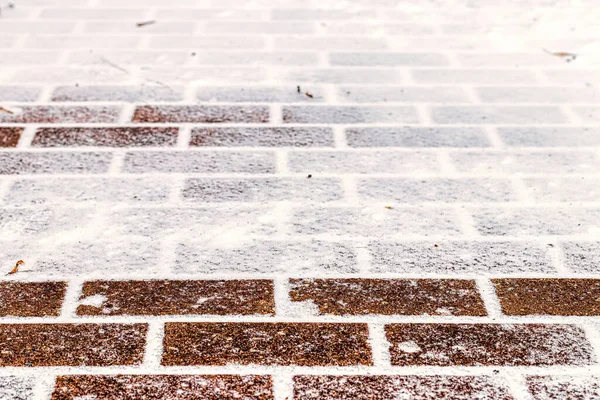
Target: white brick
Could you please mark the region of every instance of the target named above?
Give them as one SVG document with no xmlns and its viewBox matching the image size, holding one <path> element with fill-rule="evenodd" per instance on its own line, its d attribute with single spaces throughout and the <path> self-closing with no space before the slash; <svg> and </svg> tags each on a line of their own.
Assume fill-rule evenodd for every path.
<svg viewBox="0 0 600 400">
<path fill-rule="evenodd" d="M 528 84 L 535 83 L 534 75 L 531 72 L 522 70 L 506 70 L 454 69 L 429 69 L 418 70 L 416 69 L 411 72 L 415 81 L 421 83 L 454 84 L 468 83 L 473 84 L 510 84 L 523 83 Z"/>
<path fill-rule="evenodd" d="M 554 87 L 486 87 L 477 89 L 479 96 L 483 102 L 496 103 L 594 103 L 600 102 L 600 91 L 596 88 L 576 88 Z"/>
<path fill-rule="evenodd" d="M 433 121 L 442 124 L 533 124 L 540 123 L 544 124 L 557 123 L 566 123 L 567 121 L 560 108 L 551 106 L 466 106 L 462 107 L 458 106 L 450 106 L 446 107 L 432 107 L 431 113 Z"/>
</svg>

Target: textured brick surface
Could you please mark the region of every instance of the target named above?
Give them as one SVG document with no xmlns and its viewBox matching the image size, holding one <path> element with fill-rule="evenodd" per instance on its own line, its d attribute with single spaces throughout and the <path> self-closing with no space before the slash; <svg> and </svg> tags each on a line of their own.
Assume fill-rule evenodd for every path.
<svg viewBox="0 0 600 400">
<path fill-rule="evenodd" d="M 194 399 L 205 399 L 210 400 L 225 399 L 230 400 L 242 398 L 249 400 L 269 400 L 274 398 L 272 392 L 272 380 L 269 376 L 247 375 L 242 376 L 230 375 L 112 375 L 107 376 L 97 375 L 81 376 L 59 376 L 51 400 L 72 400 L 86 398 L 116 398 L 120 397 L 133 400 L 142 399 L 171 399 L 175 400 Z"/>
<path fill-rule="evenodd" d="M 454 128 L 438 127 L 434 128 L 416 127 L 398 127 L 396 128 L 351 128 L 346 130 L 346 138 L 349 146 L 354 147 L 457 147 L 461 148 L 466 147 L 489 147 L 489 142 L 482 129 L 469 127 L 465 128 Z"/>
<path fill-rule="evenodd" d="M 565 256 L 565 265 L 570 269 L 576 272 L 585 273 L 597 273 L 600 269 L 600 242 L 594 241 L 583 241 L 579 242 L 567 242 L 562 245 Z"/>
<path fill-rule="evenodd" d="M 366 107 L 336 106 L 325 106 L 321 107 L 309 106 L 287 106 L 283 108 L 283 122 L 290 123 L 325 123 L 342 124 L 365 123 L 414 123 L 418 122 L 418 117 L 414 108 L 409 106 Z"/>
<path fill-rule="evenodd" d="M 531 126 L 529 127 L 502 127 L 498 128 L 498 133 L 503 141 L 509 146 L 520 147 L 577 147 L 598 146 L 600 143 L 600 129 L 593 127 L 539 127 Z"/>
<path fill-rule="evenodd" d="M 59 102 L 72 101 L 122 101 L 135 102 L 158 101 L 177 101 L 182 100 L 182 92 L 180 88 L 176 88 L 157 86 L 147 86 L 143 87 L 131 86 L 89 86 L 85 87 L 81 86 L 77 87 L 69 86 L 55 88 L 52 94 L 52 101 Z"/>
<path fill-rule="evenodd" d="M 22 128 L 0 128 L 0 147 L 16 147 L 19 141 L 21 134 L 23 130 Z"/>
<path fill-rule="evenodd" d="M 311 127 L 260 127 L 258 128 L 199 128 L 193 129 L 191 135 L 190 146 L 211 147 L 242 147 L 246 146 L 267 147 L 278 147 L 283 146 L 288 147 L 328 147 L 333 146 L 334 142 L 331 128 Z"/>
<path fill-rule="evenodd" d="M 0 316 L 59 316 L 66 288 L 65 282 L 33 282 L 29 283 L 21 282 L 2 282 L 0 285 Z"/>
<path fill-rule="evenodd" d="M 103 123 L 117 122 L 120 111 L 118 107 L 100 106 L 22 106 L 18 107 L 8 108 L 14 113 L 0 112 L 0 122 L 29 123 Z"/>
<path fill-rule="evenodd" d="M 529 391 L 535 400 L 547 400 L 564 398 L 575 399 L 592 399 L 600 396 L 600 382 L 597 376 L 531 376 L 526 378 Z"/>
<path fill-rule="evenodd" d="M 267 122 L 269 117 L 267 109 L 263 107 L 247 106 L 249 107 L 233 106 L 141 106 L 136 109 L 133 118 L 133 122 L 159 123 L 172 122 L 188 122 L 209 123 L 232 122 Z"/>
<path fill-rule="evenodd" d="M 0 379 L 0 395 L 2 399 L 9 400 L 26 400 L 34 397 L 35 377 L 2 376 Z"/>
<path fill-rule="evenodd" d="M 486 365 L 509 366 L 584 365 L 592 364 L 594 358 L 591 346 L 587 341 L 581 328 L 569 325 L 537 325 L 533 324 L 521 325 L 481 324 L 397 324 L 386 326 L 386 335 L 390 343 L 391 361 L 393 365 L 428 365 L 449 366 L 456 365 L 471 366 Z"/>
<path fill-rule="evenodd" d="M 61 152 L 8 152 L 4 153 L 0 153 L 0 174 L 34 174 L 67 173 L 91 174 L 107 171 L 112 157 L 111 153 L 79 152 L 75 153 Z"/>
<path fill-rule="evenodd" d="M 371 365 L 370 347 L 367 342 L 368 334 L 367 324 L 283 323 L 166 323 L 165 330 L 163 365 L 224 365 L 232 363 L 243 364 L 320 366 Z"/>
<path fill-rule="evenodd" d="M 70 147 L 93 146 L 124 147 L 167 146 L 175 144 L 178 132 L 178 128 L 116 128 L 45 128 L 37 130 L 32 142 L 32 146 L 37 147 Z"/>
</svg>

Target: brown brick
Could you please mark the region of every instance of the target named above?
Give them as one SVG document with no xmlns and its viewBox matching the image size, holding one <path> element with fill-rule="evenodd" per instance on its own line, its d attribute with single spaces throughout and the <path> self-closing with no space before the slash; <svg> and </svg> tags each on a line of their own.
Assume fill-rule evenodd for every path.
<svg viewBox="0 0 600 400">
<path fill-rule="evenodd" d="M 9 127 L 7 128 L 0 128 L 0 147 L 16 147 L 24 128 L 15 128 Z"/>
<path fill-rule="evenodd" d="M 116 106 L 19 106 L 20 110 L 15 109 L 13 114 L 4 112 L 0 112 L 0 122 L 5 123 L 9 122 L 18 123 L 106 123 L 117 122 L 120 114 L 120 108 Z"/>
<path fill-rule="evenodd" d="M 226 365 L 231 363 L 240 364 L 323 366 L 371 365 L 371 353 L 368 341 L 368 328 L 366 324 L 308 323 L 166 323 L 165 330 L 163 365 Z"/>
<path fill-rule="evenodd" d="M 567 376 L 531 376 L 526 378 L 528 389 L 534 400 L 550 400 L 554 399 L 559 400 L 585 400 L 600 399 L 600 378 L 597 376 Z"/>
<path fill-rule="evenodd" d="M 0 282 L 0 316 L 12 316 L 31 317 L 56 316 L 60 315 L 60 311 L 66 288 L 66 284 L 62 282 Z"/>
<path fill-rule="evenodd" d="M 198 105 L 196 106 L 141 106 L 136 108 L 132 121 L 146 123 L 165 123 L 170 122 L 193 123 L 213 123 L 236 122 L 255 123 L 268 122 L 269 118 L 269 112 L 267 107 L 259 106 L 214 106 Z"/>
<path fill-rule="evenodd" d="M 241 128 L 202 128 L 192 129 L 191 136 L 190 146 L 208 147 L 212 146 L 217 147 L 238 147 L 242 146 L 255 147 L 330 147 L 334 145 L 333 133 L 331 128 L 319 127 L 264 127 Z"/>
<path fill-rule="evenodd" d="M 312 301 L 318 305 L 321 314 L 350 315 L 376 314 L 393 315 L 460 315 L 481 316 L 486 315 L 485 307 L 479 295 L 474 280 L 442 279 L 290 279 L 292 289 L 290 293 L 292 301 Z"/>
<path fill-rule="evenodd" d="M 244 376 L 228 375 L 122 375 L 113 376 L 86 375 L 82 376 L 58 376 L 52 400 L 73 400 L 87 398 L 102 399 L 155 400 L 227 400 L 231 399 L 260 400 L 268 400 L 273 399 L 272 380 L 270 376 L 248 375 Z"/>
<path fill-rule="evenodd" d="M 600 315 L 600 279 L 510 279 L 493 279 L 502 308 L 503 313 L 509 315 L 529 315 L 534 314 L 557 315 L 594 316 Z"/>
<path fill-rule="evenodd" d="M 423 400 L 447 399 L 458 400 L 487 399 L 502 400 L 513 400 L 505 382 L 497 378 L 486 376 L 373 376 L 327 376 L 307 375 L 294 377 L 294 398 L 306 400 L 337 400 L 341 399 L 364 400 L 395 400 L 400 399 Z"/>
<path fill-rule="evenodd" d="M 120 128 L 116 127 L 114 128 L 42 128 L 37 130 L 32 142 L 32 146 L 37 147 L 101 146 L 114 147 L 135 147 L 158 146 L 172 146 L 177 142 L 178 128 L 154 127 L 140 127 Z"/>
<path fill-rule="evenodd" d="M 385 327 L 387 338 L 391 344 L 390 349 L 392 364 L 404 366 L 413 365 L 425 365 L 448 366 L 456 365 L 471 366 L 489 365 L 508 366 L 588 365 L 593 362 L 592 348 L 586 340 L 582 329 L 573 325 L 551 324 L 392 324 Z"/>
<path fill-rule="evenodd" d="M 88 296 L 101 295 L 106 297 L 105 303 L 98 307 L 90 305 L 80 305 L 77 310 L 78 315 L 162 315 L 185 314 L 205 314 L 224 315 L 239 314 L 243 315 L 256 314 L 274 314 L 274 298 L 272 281 L 266 280 L 216 280 L 194 281 L 164 281 L 102 281 L 86 282 L 83 287 L 82 299 Z"/>
<path fill-rule="evenodd" d="M 142 363 L 147 324 L 0 324 L 0 366 L 93 366 L 136 365 Z"/>
</svg>

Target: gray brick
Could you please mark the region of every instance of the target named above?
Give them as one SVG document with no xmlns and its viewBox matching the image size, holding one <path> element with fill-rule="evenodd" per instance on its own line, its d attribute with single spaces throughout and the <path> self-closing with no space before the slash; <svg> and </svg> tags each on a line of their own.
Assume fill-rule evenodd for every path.
<svg viewBox="0 0 600 400">
<path fill-rule="evenodd" d="M 204 23 L 203 31 L 212 34 L 226 34 L 230 33 L 247 35 L 254 34 L 309 34 L 315 32 L 314 22 L 310 21 L 297 22 L 281 21 L 257 21 L 211 22 Z"/>
<path fill-rule="evenodd" d="M 34 398 L 35 380 L 33 376 L 29 377 L 3 376 L 0 379 L 0 397 L 4 400 L 26 400 Z"/>
<path fill-rule="evenodd" d="M 418 66 L 442 66 L 450 64 L 445 55 L 433 53 L 389 53 L 334 53 L 330 54 L 330 63 L 333 65 L 358 66 L 393 66 L 397 65 Z"/>
<path fill-rule="evenodd" d="M 462 69 L 458 70 L 454 69 L 426 69 L 421 70 L 413 70 L 412 75 L 416 82 L 422 83 L 455 84 L 501 84 L 506 85 L 520 83 L 535 83 L 536 79 L 532 73 L 528 71 L 518 70 L 490 70 L 472 69 L 474 70 Z"/>
<path fill-rule="evenodd" d="M 406 273 L 410 274 L 433 273 L 481 273 L 498 274 L 556 272 L 552 266 L 552 261 L 547 249 L 544 245 L 524 242 L 477 242 L 469 241 L 411 242 L 399 243 L 384 241 L 379 241 L 368 244 L 372 259 L 371 273 Z"/>
<path fill-rule="evenodd" d="M 316 20 L 327 20 L 362 19 L 366 18 L 368 19 L 376 17 L 376 12 L 373 10 L 356 10 L 334 9 L 309 9 L 299 8 L 293 9 L 274 9 L 272 12 L 272 18 L 275 20 L 307 20 L 311 21 Z"/>
<path fill-rule="evenodd" d="M 547 202 L 597 202 L 600 198 L 600 179 L 591 177 L 574 177 L 572 178 L 545 178 L 525 179 L 524 182 L 529 195 L 534 201 Z"/>
<path fill-rule="evenodd" d="M 349 146 L 354 147 L 458 147 L 462 148 L 477 147 L 489 147 L 489 142 L 484 131 L 479 128 L 471 127 L 460 128 L 444 127 L 408 127 L 386 128 L 352 128 L 346 129 L 346 137 Z"/>
<path fill-rule="evenodd" d="M 84 48 L 89 50 L 90 48 L 95 49 L 126 49 L 137 48 L 140 41 L 140 37 L 130 36 L 116 36 L 112 35 L 100 36 L 95 36 L 92 41 L 89 35 L 65 35 L 39 36 L 32 35 L 27 38 L 24 45 L 25 48 L 34 49 L 79 49 Z"/>
<path fill-rule="evenodd" d="M 40 17 L 43 19 L 58 19 L 63 20 L 67 15 L 69 19 L 82 20 L 88 19 L 95 20 L 103 19 L 112 20 L 127 20 L 134 21 L 145 14 L 143 9 L 125 9 L 119 8 L 109 9 L 87 8 L 72 8 L 49 8 L 42 10 Z"/>
<path fill-rule="evenodd" d="M 87 208 L 60 208 L 56 207 L 50 208 L 46 207 L 42 208 L 12 208 L 6 207 L 0 209 L 0 236 L 13 238 L 16 237 L 26 237 L 38 240 L 43 236 L 58 237 L 62 235 L 70 236 L 74 227 L 83 229 L 89 224 L 94 213 L 94 210 Z"/>
<path fill-rule="evenodd" d="M 600 79 L 600 72 L 597 68 L 588 70 L 582 69 L 569 69 L 561 70 L 559 69 L 543 70 L 543 74 L 547 77 L 548 81 L 554 84 L 579 85 L 580 87 L 595 86 Z"/>
<path fill-rule="evenodd" d="M 27 179 L 15 181 L 10 188 L 4 199 L 5 203 L 17 205 L 24 204 L 36 205 L 61 204 L 65 202 L 83 203 L 93 202 L 127 203 L 150 202 L 162 202 L 168 200 L 169 188 L 168 182 L 153 179 L 111 178 L 47 178 L 45 179 Z"/>
<path fill-rule="evenodd" d="M 318 127 L 258 127 L 256 128 L 197 128 L 192 130 L 190 145 L 203 147 L 212 146 L 238 147 L 238 146 L 261 147 L 330 147 L 334 144 L 332 128 Z"/>
<path fill-rule="evenodd" d="M 302 102 L 322 102 L 324 98 L 317 93 L 322 92 L 322 88 L 307 87 L 303 87 L 299 94 L 296 86 L 291 85 L 287 87 L 251 87 L 247 86 L 237 87 L 206 87 L 202 86 L 197 88 L 196 97 L 197 101 L 208 102 L 212 101 L 221 102 Z M 306 96 L 305 92 L 313 93 L 313 98 Z"/>
<path fill-rule="evenodd" d="M 58 173 L 101 173 L 107 171 L 113 154 L 106 152 L 101 153 L 85 152 L 16 152 L 6 152 L 0 153 L 0 175 L 5 174 L 35 174 Z"/>
<path fill-rule="evenodd" d="M 220 66 L 216 69 L 214 66 L 198 67 L 176 66 L 150 66 L 140 71 L 143 79 L 154 81 L 158 81 L 170 85 L 172 81 L 176 85 L 188 85 L 192 80 L 202 84 L 212 85 L 219 84 L 244 83 L 261 83 L 267 80 L 267 71 L 263 68 L 248 67 Z"/>
<path fill-rule="evenodd" d="M 87 22 L 84 27 L 84 32 L 100 34 L 107 32 L 113 32 L 144 35 L 155 34 L 193 34 L 196 29 L 196 24 L 192 22 L 174 21 L 160 21 L 160 23 L 145 26 L 141 30 L 134 21 L 127 22 L 113 21 L 103 22 Z"/>
<path fill-rule="evenodd" d="M 149 48 L 160 49 L 164 48 L 171 49 L 259 49 L 264 48 L 265 44 L 264 38 L 255 36 L 201 36 L 193 35 L 181 36 L 161 35 L 163 36 L 156 35 L 150 39 Z"/>
<path fill-rule="evenodd" d="M 415 108 L 411 106 L 345 106 L 284 106 L 282 111 L 284 123 L 338 123 L 342 124 L 363 123 L 417 123 L 419 119 Z"/>
<path fill-rule="evenodd" d="M 577 147 L 600 146 L 600 128 L 588 127 L 535 127 L 498 127 L 498 133 L 504 143 L 509 146 L 522 147 L 554 147 L 558 146 L 565 147 Z"/>
<path fill-rule="evenodd" d="M 557 57 L 552 57 L 543 52 L 533 53 L 520 53 L 516 52 L 506 53 L 481 53 L 467 53 L 459 54 L 458 57 L 461 64 L 468 67 L 488 67 L 492 68 L 503 67 L 521 67 L 534 66 L 563 65 L 564 61 Z"/>
<path fill-rule="evenodd" d="M 549 106 L 485 106 L 467 106 L 463 107 L 432 107 L 432 118 L 434 122 L 445 124 L 525 124 L 548 123 L 565 123 L 566 119 L 559 107 Z"/>
<path fill-rule="evenodd" d="M 406 87 L 374 86 L 355 87 L 344 87 L 338 89 L 338 97 L 341 101 L 348 102 L 405 102 L 446 103 L 456 102 L 460 103 L 471 102 L 464 90 L 458 87 Z"/>
<path fill-rule="evenodd" d="M 356 252 L 351 243 L 310 240 L 306 242 L 258 240 L 241 243 L 233 247 L 220 247 L 211 243 L 195 242 L 190 241 L 180 244 L 177 249 L 177 254 L 174 268 L 175 272 L 194 274 L 231 273 L 243 273 L 260 274 L 283 273 L 306 274 L 312 276 L 317 270 L 326 273 L 354 273 L 358 272 Z"/>
<path fill-rule="evenodd" d="M 600 101 L 600 93 L 596 88 L 554 87 L 486 87 L 476 89 L 483 102 L 494 103 L 595 103 Z"/>
<path fill-rule="evenodd" d="M 204 19 L 213 21 L 218 20 L 238 20 L 242 21 L 251 20 L 262 20 L 264 12 L 261 10 L 256 10 L 240 8 L 236 9 L 227 9 L 207 8 L 203 9 L 195 7 L 195 8 L 170 8 L 159 8 L 156 14 L 157 20 L 202 20 Z"/>
<path fill-rule="evenodd" d="M 183 198 L 187 200 L 206 202 L 258 202 L 295 201 L 324 202 L 342 199 L 343 193 L 339 179 L 299 178 L 250 178 L 238 179 L 194 178 L 187 180 L 182 193 Z"/>
<path fill-rule="evenodd" d="M 108 101 L 131 102 L 173 101 L 179 101 L 183 100 L 183 89 L 179 87 L 144 86 L 63 86 L 55 89 L 52 95 L 52 101 Z"/>
<path fill-rule="evenodd" d="M 36 101 L 39 97 L 41 92 L 41 88 L 31 87 L 7 86 L 0 86 L 0 101 L 12 101 L 23 102 Z"/>
<path fill-rule="evenodd" d="M 340 50 L 379 50 L 387 48 L 385 40 L 381 38 L 359 37 L 342 37 L 330 36 L 314 37 L 275 37 L 275 48 L 279 50 L 317 50 L 324 51 L 329 50 L 333 51 Z"/>
<path fill-rule="evenodd" d="M 218 172 L 261 173 L 273 173 L 275 169 L 274 154 L 270 152 L 238 152 L 222 151 L 218 152 L 192 151 L 150 151 L 146 152 L 130 152 L 126 154 L 122 171 L 132 173 L 170 172 L 181 173 Z"/>
<path fill-rule="evenodd" d="M 411 23 L 399 23 L 395 24 L 387 23 L 378 23 L 376 24 L 367 22 L 359 23 L 334 22 L 328 24 L 324 27 L 327 33 L 334 35 L 337 34 L 364 35 L 428 35 L 434 33 L 434 27 L 431 25 Z"/>
<path fill-rule="evenodd" d="M 99 64 L 106 65 L 107 61 L 125 68 L 130 65 L 180 65 L 192 58 L 190 52 L 183 50 L 176 51 L 166 50 L 136 50 L 135 52 L 123 50 L 111 50 L 94 51 L 86 50 L 76 50 L 71 53 L 68 59 L 68 63 L 76 65 L 81 64 L 85 65 L 92 64 Z"/>
<path fill-rule="evenodd" d="M 516 236 L 563 235 L 584 235 L 593 234 L 597 235 L 600 230 L 600 209 L 564 206 L 564 208 L 551 207 L 537 208 L 521 208 L 517 209 L 487 208 L 473 210 L 475 225 L 482 235 L 512 235 Z"/>
<path fill-rule="evenodd" d="M 291 222 L 293 232 L 305 235 L 316 235 L 323 234 L 339 236 L 368 237 L 392 237 L 396 235 L 455 235 L 460 233 L 457 224 L 456 218 L 452 211 L 447 209 L 401 208 L 388 209 L 382 207 L 346 207 L 324 208 L 315 207 L 299 209 L 294 213 Z"/>
<path fill-rule="evenodd" d="M 594 173 L 600 168 L 600 159 L 592 152 L 553 152 L 549 151 L 533 152 L 516 151 L 504 152 L 452 152 L 450 156 L 457 169 L 461 172 L 476 173 L 504 173 L 508 174 L 519 173 L 537 174 Z"/>
<path fill-rule="evenodd" d="M 126 72 L 107 66 L 90 67 L 85 69 L 68 66 L 53 67 L 49 66 L 36 66 L 29 68 L 21 68 L 14 72 L 10 77 L 10 81 L 16 83 L 39 83 L 41 84 L 49 82 L 64 84 L 72 84 L 72 82 L 83 83 L 103 83 L 114 84 L 123 83 L 131 78 Z"/>
<path fill-rule="evenodd" d="M 440 178 L 418 179 L 394 179 L 376 178 L 360 180 L 357 185 L 359 193 L 363 199 L 387 201 L 414 204 L 419 204 L 423 202 L 440 202 L 444 203 L 461 202 L 505 202 L 517 200 L 509 181 L 500 179 L 450 179 Z"/>
<path fill-rule="evenodd" d="M 319 173 L 365 173 L 436 173 L 440 168 L 435 154 L 423 152 L 407 152 L 353 151 L 304 151 L 300 152 L 290 152 L 288 164 L 291 172 Z"/>
<path fill-rule="evenodd" d="M 313 66 L 318 63 L 318 57 L 316 52 L 290 52 L 278 51 L 274 52 L 262 51 L 245 52 L 241 51 L 229 52 L 206 52 L 197 52 L 193 57 L 195 63 L 206 65 L 280 65 L 303 66 Z"/>
<path fill-rule="evenodd" d="M 343 84 L 352 84 L 387 83 L 391 84 L 404 82 L 401 72 L 388 69 L 354 68 L 342 69 L 344 68 L 326 69 L 310 68 L 312 69 L 295 69 L 288 71 L 285 75 L 287 80 L 300 83 L 309 82 L 320 83 Z"/>
<path fill-rule="evenodd" d="M 585 123 L 600 123 L 600 107 L 573 107 L 573 112 Z"/>
<path fill-rule="evenodd" d="M 578 242 L 566 242 L 562 244 L 562 246 L 564 253 L 564 261 L 565 265 L 568 269 L 578 273 L 600 273 L 600 242 L 594 241 L 582 241 Z"/>
<path fill-rule="evenodd" d="M 61 51 L 35 51 L 35 52 L 13 49 L 11 50 L 0 50 L 0 58 L 5 66 L 22 64 L 29 65 L 35 65 L 56 64 L 61 56 Z M 0 48 L 2 48 L 2 39 L 0 39 Z"/>
</svg>

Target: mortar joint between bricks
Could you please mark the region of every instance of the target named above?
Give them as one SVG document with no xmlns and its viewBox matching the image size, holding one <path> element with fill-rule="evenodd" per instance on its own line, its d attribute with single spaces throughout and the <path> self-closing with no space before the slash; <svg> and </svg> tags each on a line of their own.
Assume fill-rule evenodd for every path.
<svg viewBox="0 0 600 400">
<path fill-rule="evenodd" d="M 36 375 L 36 381 L 35 385 L 33 389 L 33 396 L 32 400 L 51 400 L 54 390 L 56 382 L 56 375 L 54 374 L 44 373 Z"/>
<path fill-rule="evenodd" d="M 27 125 L 21 134 L 21 135 L 18 142 L 17 147 L 19 150 L 23 149 L 27 149 L 31 148 L 31 145 L 35 135 L 36 130 L 38 129 L 38 125 Z"/>
<path fill-rule="evenodd" d="M 502 317 L 503 316 L 500 303 L 497 295 L 495 287 L 489 278 L 477 278 L 476 281 L 476 285 L 480 295 L 484 303 L 488 316 L 494 320 Z"/>
<path fill-rule="evenodd" d="M 146 337 L 146 342 L 143 363 L 144 367 L 157 368 L 161 366 L 163 349 L 164 331 L 164 322 L 159 320 L 157 321 L 148 321 L 148 329 Z"/>
<path fill-rule="evenodd" d="M 60 314 L 60 319 L 67 319 L 74 318 L 76 315 L 77 308 L 79 304 L 79 299 L 82 294 L 82 290 L 84 282 L 84 278 L 75 278 L 68 281 L 66 290 Z"/>
<path fill-rule="evenodd" d="M 385 332 L 385 324 L 377 323 L 369 323 L 369 341 L 371 348 L 374 367 L 384 368 L 388 368 L 391 366 L 390 353 L 391 343 L 387 339 Z"/>
<path fill-rule="evenodd" d="M 515 400 L 534 400 L 530 394 L 527 385 L 525 377 L 520 371 L 503 371 L 500 376 L 505 380 Z"/>
<path fill-rule="evenodd" d="M 289 371 L 281 369 L 283 370 L 278 370 L 272 374 L 274 400 L 292 400 L 294 395 L 293 390 L 293 374 Z"/>
</svg>

